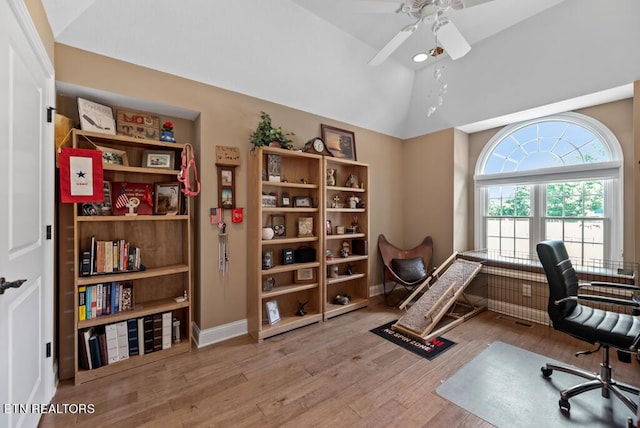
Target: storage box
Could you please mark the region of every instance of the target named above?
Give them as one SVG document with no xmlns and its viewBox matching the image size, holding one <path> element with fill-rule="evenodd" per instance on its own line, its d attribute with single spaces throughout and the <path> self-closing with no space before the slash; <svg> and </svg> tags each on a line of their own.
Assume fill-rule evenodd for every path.
<svg viewBox="0 0 640 428">
<path fill-rule="evenodd" d="M 355 255 L 368 255 L 368 242 L 367 240 L 357 239 L 353 239 L 351 249 L 352 247 L 352 254 Z"/>
</svg>

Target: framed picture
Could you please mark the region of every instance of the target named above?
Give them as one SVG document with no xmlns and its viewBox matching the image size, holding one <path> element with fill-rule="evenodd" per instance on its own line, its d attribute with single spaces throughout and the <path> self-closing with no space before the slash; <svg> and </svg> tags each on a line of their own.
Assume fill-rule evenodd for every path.
<svg viewBox="0 0 640 428">
<path fill-rule="evenodd" d="M 298 236 L 303 237 L 314 236 L 313 229 L 313 217 L 298 217 Z"/>
<path fill-rule="evenodd" d="M 148 150 L 144 150 L 143 153 L 142 167 L 145 168 L 174 169 L 174 165 L 175 151 Z"/>
<path fill-rule="evenodd" d="M 268 176 L 268 181 L 273 182 L 281 182 L 281 159 L 280 155 L 274 154 L 267 154 Z"/>
<path fill-rule="evenodd" d="M 356 155 L 355 136 L 353 132 L 321 124 L 321 133 L 328 150 L 332 153 L 334 157 L 356 161 Z"/>
<path fill-rule="evenodd" d="M 298 269 L 295 273 L 295 282 L 313 281 L 314 277 L 314 269 L 312 268 L 304 268 L 302 269 Z"/>
<path fill-rule="evenodd" d="M 281 238 L 286 237 L 286 228 L 285 215 L 275 214 L 271 216 L 271 223 L 274 233 L 275 238 Z"/>
<path fill-rule="evenodd" d="M 235 169 L 234 167 L 217 166 L 218 176 L 218 206 L 225 209 L 235 208 L 235 179 L 234 175 Z"/>
<path fill-rule="evenodd" d="M 280 321 L 280 316 L 279 311 L 278 304 L 276 300 L 272 300 L 265 302 L 268 321 L 270 325 L 273 325 Z"/>
<path fill-rule="evenodd" d="M 102 159 L 103 163 L 114 164 L 120 165 L 127 166 L 129 165 L 127 152 L 123 150 L 120 150 L 109 147 L 98 146 L 96 145 L 95 147 L 102 152 Z"/>
<path fill-rule="evenodd" d="M 311 197 L 301 196 L 297 196 L 295 197 L 294 198 L 294 207 L 312 207 Z"/>
<path fill-rule="evenodd" d="M 330 220 L 326 220 L 325 231 L 326 231 L 326 235 L 332 235 L 332 221 Z"/>
<path fill-rule="evenodd" d="M 166 183 L 155 183 L 155 190 L 154 214 L 165 215 L 178 215 L 181 211 L 181 203 L 182 199 L 180 196 L 180 184 L 177 182 L 170 182 Z"/>
<path fill-rule="evenodd" d="M 91 131 L 115 135 L 116 133 L 116 125 L 112 109 L 111 107 L 78 97 L 77 99 L 81 130 Z"/>
</svg>

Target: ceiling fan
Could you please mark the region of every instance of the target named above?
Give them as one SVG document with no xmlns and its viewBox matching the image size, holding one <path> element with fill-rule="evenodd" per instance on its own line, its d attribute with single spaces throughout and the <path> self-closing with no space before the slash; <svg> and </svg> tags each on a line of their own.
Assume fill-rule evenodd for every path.
<svg viewBox="0 0 640 428">
<path fill-rule="evenodd" d="M 368 64 L 374 66 L 381 64 L 403 43 L 412 35 L 423 22 L 431 23 L 433 32 L 438 42 L 449 56 L 453 60 L 460 58 L 470 51 L 471 47 L 454 24 L 444 15 L 449 9 L 460 10 L 488 2 L 493 0 L 405 0 L 398 6 L 398 2 L 364 1 L 359 2 L 362 11 L 404 14 L 417 21 L 404 27 L 370 60 Z"/>
</svg>

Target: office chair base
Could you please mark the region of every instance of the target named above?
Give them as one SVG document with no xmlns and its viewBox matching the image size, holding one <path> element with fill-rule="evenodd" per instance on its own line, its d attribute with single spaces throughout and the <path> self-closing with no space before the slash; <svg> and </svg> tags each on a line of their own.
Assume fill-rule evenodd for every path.
<svg viewBox="0 0 640 428">
<path fill-rule="evenodd" d="M 554 370 L 578 376 L 588 380 L 587 381 L 564 390 L 560 393 L 559 407 L 562 412 L 566 414 L 570 413 L 570 406 L 569 399 L 575 396 L 588 391 L 596 389 L 602 389 L 602 397 L 609 399 L 611 392 L 631 410 L 633 411 L 634 415 L 638 413 L 638 405 L 625 394 L 625 392 L 637 395 L 640 395 L 640 389 L 634 386 L 617 381 L 611 378 L 611 367 L 607 364 L 602 363 L 600 373 L 591 372 L 575 367 L 564 366 L 547 363 L 541 370 L 542 374 L 545 378 L 549 378 L 552 374 Z M 608 361 L 608 354 L 604 358 Z"/>
</svg>

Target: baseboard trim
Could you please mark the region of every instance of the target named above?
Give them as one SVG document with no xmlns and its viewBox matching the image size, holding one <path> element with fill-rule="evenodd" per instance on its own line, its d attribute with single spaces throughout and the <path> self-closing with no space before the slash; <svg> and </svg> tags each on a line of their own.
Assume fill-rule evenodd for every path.
<svg viewBox="0 0 640 428">
<path fill-rule="evenodd" d="M 247 320 L 243 319 L 238 321 L 210 328 L 205 330 L 201 330 L 196 323 L 192 323 L 192 335 L 197 347 L 199 348 L 221 342 L 229 339 L 247 334 L 248 332 Z"/>
</svg>

